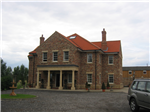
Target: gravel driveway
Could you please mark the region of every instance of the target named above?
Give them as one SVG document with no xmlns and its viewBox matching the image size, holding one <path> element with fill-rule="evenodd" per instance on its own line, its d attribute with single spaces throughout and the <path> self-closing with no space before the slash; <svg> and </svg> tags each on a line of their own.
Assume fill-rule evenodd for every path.
<svg viewBox="0 0 150 112">
<path fill-rule="evenodd" d="M 1 111 L 4 112 L 61 112 L 59 111 L 64 112 L 131 112 L 128 103 L 127 98 L 127 94 L 122 92 L 84 92 L 60 91 L 51 91 L 24 89 L 26 90 L 20 89 L 14 91 L 17 94 L 30 94 L 35 95 L 38 97 L 36 98 L 20 100 L 1 100 Z M 10 94 L 11 92 L 11 90 L 7 90 L 9 91 L 2 91 L 1 94 Z M 149 112 L 149 110 L 144 109 L 140 109 L 140 111 L 138 112 Z"/>
</svg>

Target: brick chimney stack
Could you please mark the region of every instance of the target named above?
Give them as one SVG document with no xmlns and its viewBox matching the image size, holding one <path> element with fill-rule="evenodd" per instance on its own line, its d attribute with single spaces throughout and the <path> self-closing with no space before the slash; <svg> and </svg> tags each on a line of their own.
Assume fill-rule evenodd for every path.
<svg viewBox="0 0 150 112">
<path fill-rule="evenodd" d="M 42 36 L 40 38 L 40 45 L 44 42 L 45 38 L 43 37 L 43 33 Z"/>
<path fill-rule="evenodd" d="M 103 50 L 107 50 L 107 46 L 106 37 L 106 32 L 104 28 L 103 27 L 102 36 L 102 40 L 101 49 Z"/>
</svg>

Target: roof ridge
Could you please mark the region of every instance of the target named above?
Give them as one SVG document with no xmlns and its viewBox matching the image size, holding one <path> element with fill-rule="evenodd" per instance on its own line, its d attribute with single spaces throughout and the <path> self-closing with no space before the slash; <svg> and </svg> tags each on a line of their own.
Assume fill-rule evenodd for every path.
<svg viewBox="0 0 150 112">
<path fill-rule="evenodd" d="M 105 42 L 110 42 L 121 41 L 119 40 L 111 40 L 113 41 L 109 40 L 111 41 L 107 41 Z M 101 41 L 93 41 L 96 42 L 103 42 Z M 92 43 L 93 43 L 93 42 L 92 41 Z"/>
</svg>

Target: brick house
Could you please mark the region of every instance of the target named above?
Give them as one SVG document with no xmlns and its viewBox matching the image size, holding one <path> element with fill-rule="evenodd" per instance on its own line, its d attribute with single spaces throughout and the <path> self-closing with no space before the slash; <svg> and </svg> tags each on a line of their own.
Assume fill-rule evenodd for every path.
<svg viewBox="0 0 150 112">
<path fill-rule="evenodd" d="M 90 85 L 91 83 L 91 89 L 100 89 L 103 81 L 106 85 L 108 80 L 111 86 L 112 84 L 114 89 L 115 88 L 122 88 L 123 86 L 122 67 L 122 57 L 121 42 L 119 41 L 106 41 L 106 33 L 105 29 L 103 29 L 102 34 L 102 41 L 100 42 L 90 42 L 82 37 L 76 33 L 67 37 L 63 36 L 63 35 L 56 31 L 46 40 L 45 39 L 42 34 L 40 38 L 40 44 L 36 49 L 29 53 L 28 57 L 29 61 L 29 71 L 28 82 L 37 88 L 43 87 L 48 89 L 55 88 L 60 89 L 60 90 L 65 88 L 66 89 L 70 88 L 71 90 L 80 89 L 85 89 L 85 85 L 87 81 Z"/>
<path fill-rule="evenodd" d="M 134 79 L 137 78 L 135 79 L 142 78 L 150 78 L 150 66 L 129 66 L 131 67 L 127 66 L 129 67 L 123 67 L 123 82 L 124 86 L 128 86 L 132 83 L 133 79 Z"/>
</svg>

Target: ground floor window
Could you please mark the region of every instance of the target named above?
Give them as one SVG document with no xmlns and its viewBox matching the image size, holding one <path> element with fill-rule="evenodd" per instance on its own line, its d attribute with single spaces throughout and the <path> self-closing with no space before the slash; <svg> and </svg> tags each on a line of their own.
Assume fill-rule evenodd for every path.
<svg viewBox="0 0 150 112">
<path fill-rule="evenodd" d="M 72 74 L 69 74 L 68 77 L 68 83 L 72 83 Z"/>
<path fill-rule="evenodd" d="M 92 74 L 87 74 L 87 81 L 88 83 L 92 83 Z"/>
<path fill-rule="evenodd" d="M 109 77 L 109 83 L 114 83 L 114 78 L 113 74 L 110 74 Z"/>
</svg>

